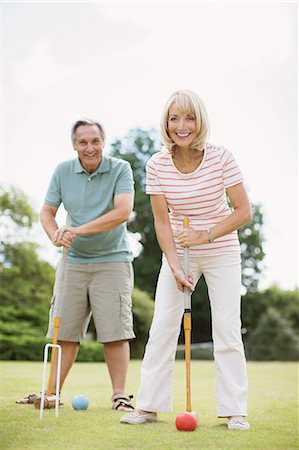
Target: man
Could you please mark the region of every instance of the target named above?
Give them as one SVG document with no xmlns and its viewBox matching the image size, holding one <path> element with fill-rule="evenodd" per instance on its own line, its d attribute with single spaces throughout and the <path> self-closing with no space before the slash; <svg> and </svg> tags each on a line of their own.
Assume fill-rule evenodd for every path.
<svg viewBox="0 0 299 450">
<path fill-rule="evenodd" d="M 79 345 L 83 338 L 92 313 L 98 341 L 104 343 L 104 353 L 112 384 L 112 408 L 129 411 L 134 409 L 131 403 L 132 396 L 125 395 L 125 384 L 130 355 L 129 340 L 134 338 L 131 304 L 131 295 L 133 280 L 132 262 L 133 257 L 128 244 L 126 223 L 132 211 L 134 194 L 132 170 L 128 162 L 102 154 L 105 138 L 103 128 L 99 123 L 88 120 L 78 120 L 72 128 L 72 141 L 79 158 L 61 163 L 54 172 L 40 215 L 41 222 L 49 238 L 55 246 L 63 246 L 68 248 L 68 258 L 65 272 L 59 338 L 59 343 L 62 347 L 61 388 L 77 356 Z M 67 212 L 67 226 L 58 227 L 55 217 L 61 202 Z M 33 400 L 30 395 L 18 402 L 40 404 L 40 397 L 33 394 Z M 45 407 L 53 407 L 55 402 L 55 390 L 54 379 L 51 398 L 46 399 Z M 51 318 L 47 338 L 53 338 L 53 324 Z M 52 305 L 52 310 L 55 303 L 55 287 Z"/>
</svg>

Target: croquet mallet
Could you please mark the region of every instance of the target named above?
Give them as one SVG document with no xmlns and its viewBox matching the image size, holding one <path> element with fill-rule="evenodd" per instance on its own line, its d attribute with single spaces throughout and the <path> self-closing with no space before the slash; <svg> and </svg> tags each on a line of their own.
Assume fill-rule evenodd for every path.
<svg viewBox="0 0 299 450">
<path fill-rule="evenodd" d="M 196 419 L 198 422 L 197 414 L 191 411 L 191 375 L 190 371 L 191 361 L 191 331 L 192 327 L 191 320 L 191 292 L 188 287 L 184 287 L 184 317 L 183 321 L 184 327 L 185 349 L 186 376 L 186 412 L 190 412 Z M 183 257 L 183 261 L 185 277 L 187 278 L 190 271 L 189 247 L 184 247 Z M 189 227 L 189 219 L 184 217 L 183 224 L 184 229 Z"/>
<path fill-rule="evenodd" d="M 49 343 L 45 345 L 44 352 L 44 360 L 43 371 L 42 388 L 40 404 L 40 420 L 43 416 L 43 414 L 45 399 L 45 393 L 47 397 L 52 395 L 52 388 L 55 364 L 56 364 L 56 382 L 55 405 L 55 416 L 58 417 L 59 405 L 61 361 L 62 348 L 58 343 L 58 336 L 60 324 L 61 313 L 65 274 L 66 270 L 67 256 L 68 249 L 64 246 L 61 261 L 60 274 L 55 295 L 56 296 L 53 309 L 53 323 L 54 327 L 52 344 Z M 47 389 L 45 389 L 46 383 L 47 365 L 49 348 L 52 348 L 51 359 L 48 382 Z"/>
</svg>

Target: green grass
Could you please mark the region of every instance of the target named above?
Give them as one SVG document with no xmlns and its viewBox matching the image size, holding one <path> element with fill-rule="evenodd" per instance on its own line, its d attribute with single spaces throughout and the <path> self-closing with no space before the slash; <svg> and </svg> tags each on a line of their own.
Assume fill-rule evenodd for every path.
<svg viewBox="0 0 299 450">
<path fill-rule="evenodd" d="M 133 449 L 172 450 L 178 449 L 253 450 L 271 450 L 298 449 L 297 430 L 297 363 L 248 363 L 249 389 L 249 418 L 252 428 L 247 432 L 227 431 L 225 419 L 217 419 L 215 415 L 214 373 L 213 361 L 192 361 L 192 409 L 199 414 L 199 426 L 193 433 L 178 432 L 174 425 L 175 416 L 185 410 L 185 369 L 183 361 L 176 361 L 174 392 L 174 409 L 173 413 L 159 415 L 159 423 L 133 426 L 118 423 L 122 413 L 111 411 L 110 400 L 110 383 L 105 363 L 78 363 L 74 365 L 65 385 L 63 393 L 64 406 L 60 410 L 59 418 L 55 418 L 54 410 L 46 410 L 43 419 L 39 420 L 39 412 L 31 405 L 16 405 L 15 400 L 26 394 L 41 389 L 42 363 L 30 362 L 1 362 L 2 394 L 0 419 L 1 429 L 0 448 L 20 450 L 26 449 L 85 450 Z M 127 386 L 127 392 L 135 394 L 138 389 L 140 361 L 131 361 L 129 370 Z M 71 406 L 71 397 L 82 392 L 89 397 L 90 404 L 87 411 L 74 411 Z"/>
</svg>

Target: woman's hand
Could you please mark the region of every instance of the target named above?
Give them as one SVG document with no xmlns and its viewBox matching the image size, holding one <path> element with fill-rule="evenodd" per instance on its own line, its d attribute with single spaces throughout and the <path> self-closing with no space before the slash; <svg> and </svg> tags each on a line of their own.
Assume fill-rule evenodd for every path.
<svg viewBox="0 0 299 450">
<path fill-rule="evenodd" d="M 177 284 L 178 289 L 183 292 L 184 291 L 184 287 L 187 287 L 192 293 L 194 289 L 194 282 L 193 277 L 191 271 L 188 275 L 188 277 L 187 279 L 184 272 L 181 268 L 181 270 L 174 270 L 173 273 L 174 276 Z"/>
<path fill-rule="evenodd" d="M 76 237 L 76 228 L 74 227 L 63 226 L 55 231 L 52 237 L 52 241 L 54 245 L 58 247 L 63 246 L 67 248 L 69 248 Z"/>
<path fill-rule="evenodd" d="M 184 229 L 178 233 L 178 238 L 179 244 L 183 247 L 189 247 L 202 244 L 208 243 L 208 233 L 205 229 L 205 231 L 197 231 L 192 228 L 189 227 Z"/>
</svg>

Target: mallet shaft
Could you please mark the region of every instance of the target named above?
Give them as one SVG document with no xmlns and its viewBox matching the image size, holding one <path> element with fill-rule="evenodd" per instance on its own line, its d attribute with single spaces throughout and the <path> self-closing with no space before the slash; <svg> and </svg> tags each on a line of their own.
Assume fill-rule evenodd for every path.
<svg viewBox="0 0 299 450">
<path fill-rule="evenodd" d="M 186 286 L 184 289 L 184 325 L 185 347 L 186 376 L 186 411 L 191 413 L 191 378 L 190 373 L 191 351 L 191 294 L 189 289 Z M 187 279 L 190 270 L 189 253 L 189 248 L 185 247 L 184 250 L 184 271 Z M 183 227 L 188 229 L 189 225 L 189 219 L 185 218 L 183 222 Z"/>
</svg>

